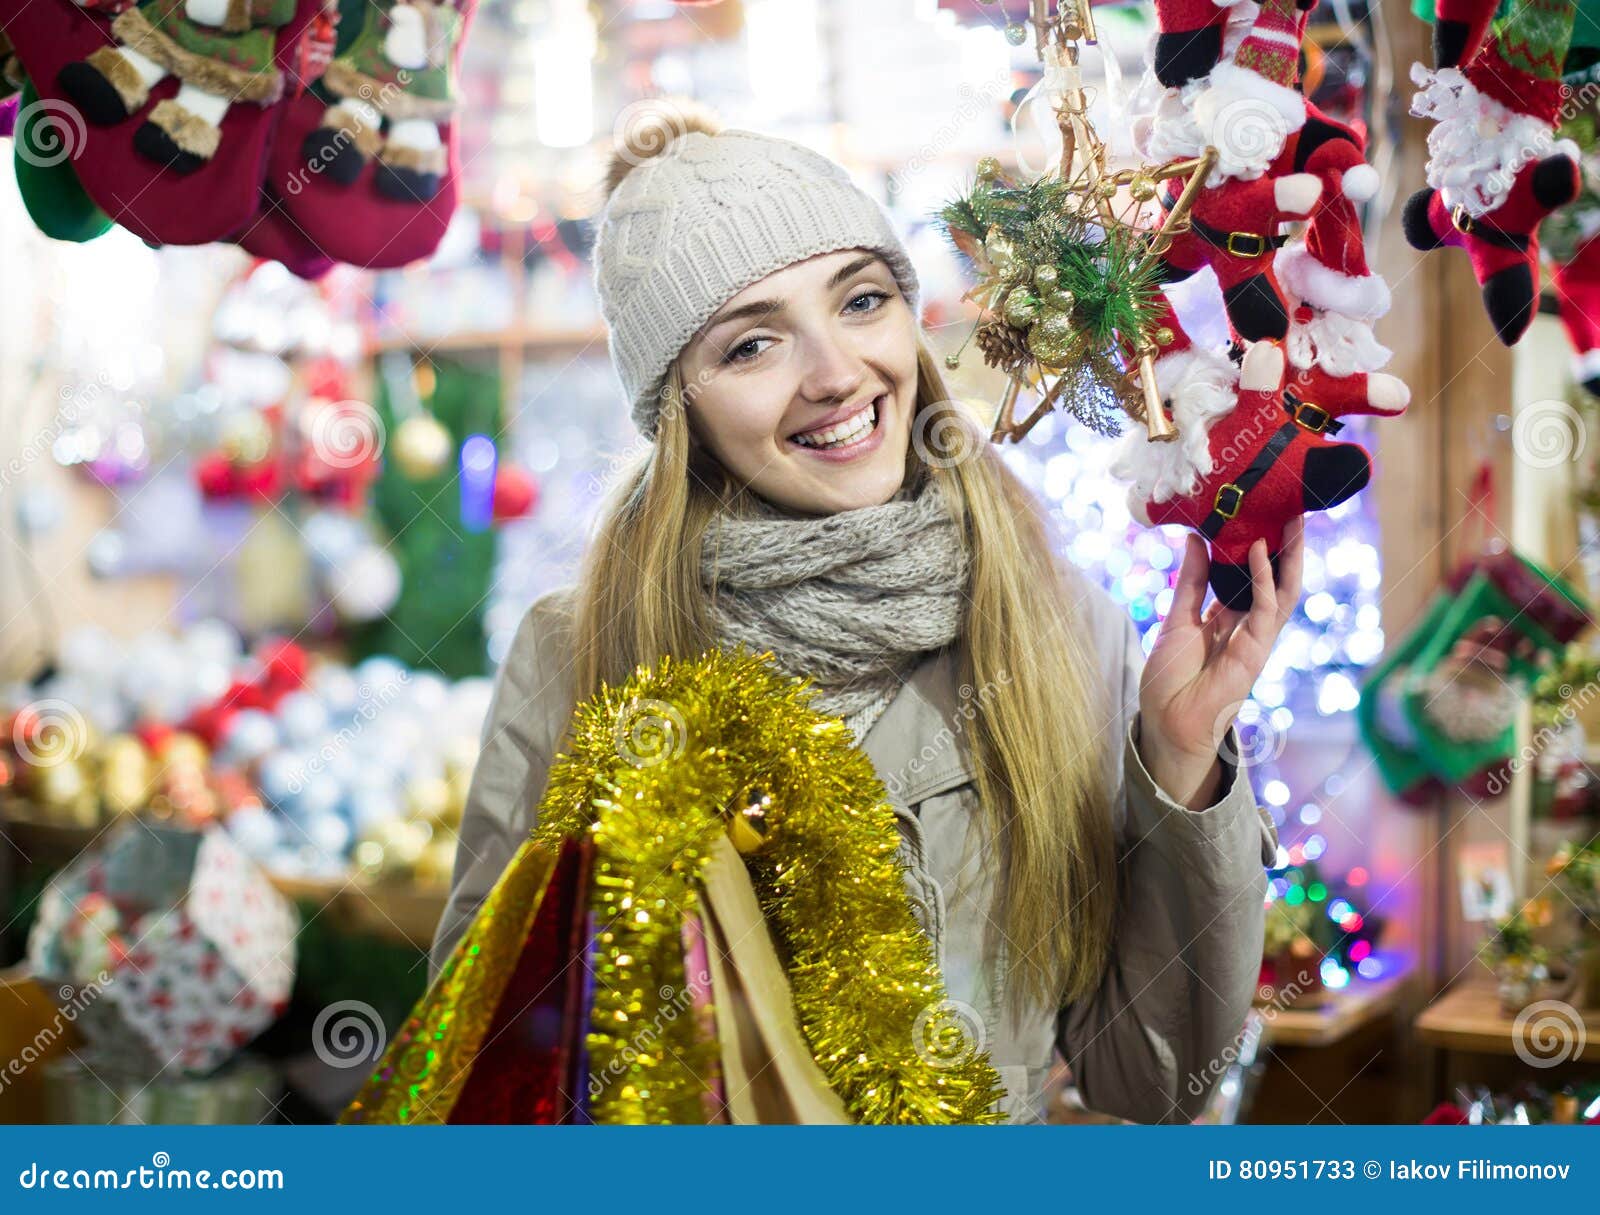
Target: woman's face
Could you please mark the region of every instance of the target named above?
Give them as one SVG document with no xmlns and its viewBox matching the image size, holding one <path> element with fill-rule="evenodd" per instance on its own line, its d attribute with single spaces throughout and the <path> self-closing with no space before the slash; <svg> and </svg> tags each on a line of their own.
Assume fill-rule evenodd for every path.
<svg viewBox="0 0 1600 1215">
<path fill-rule="evenodd" d="M 858 248 L 816 256 L 776 271 L 730 298 L 679 356 L 690 427 L 730 475 L 770 502 L 802 513 L 825 514 L 888 502 L 902 483 L 917 386 L 917 344 L 914 318 L 887 264 L 877 255 Z"/>
</svg>

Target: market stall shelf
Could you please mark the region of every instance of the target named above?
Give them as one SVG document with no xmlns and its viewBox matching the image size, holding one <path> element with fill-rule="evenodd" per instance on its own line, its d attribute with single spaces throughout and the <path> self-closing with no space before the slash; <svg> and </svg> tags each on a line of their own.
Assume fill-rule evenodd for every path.
<svg viewBox="0 0 1600 1215">
<path fill-rule="evenodd" d="M 1502 1010 L 1494 983 L 1470 978 L 1451 987 L 1418 1015 L 1413 1024 L 1420 1042 L 1452 1050 L 1480 1054 L 1515 1055 L 1526 1060 L 1541 1060 L 1549 1051 L 1553 1033 L 1558 1037 L 1567 1062 L 1600 1060 L 1600 1009 L 1576 1007 L 1564 1001 L 1545 1001 L 1531 1005 L 1515 1018 Z M 1561 1017 L 1559 1026 L 1552 1018 Z"/>
<path fill-rule="evenodd" d="M 1370 981 L 1360 980 L 1341 990 L 1332 993 L 1316 1007 L 1284 1009 L 1268 1017 L 1265 1035 L 1270 1046 L 1324 1047 L 1338 1043 L 1365 1026 L 1391 1014 L 1400 1002 L 1413 973 L 1409 960 L 1382 978 Z"/>
</svg>

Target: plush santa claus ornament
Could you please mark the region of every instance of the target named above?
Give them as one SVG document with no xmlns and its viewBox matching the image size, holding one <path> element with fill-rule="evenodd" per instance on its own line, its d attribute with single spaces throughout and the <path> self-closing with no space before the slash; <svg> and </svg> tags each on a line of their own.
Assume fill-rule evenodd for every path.
<svg viewBox="0 0 1600 1215">
<path fill-rule="evenodd" d="M 1289 307 L 1274 271 L 1276 255 L 1288 239 L 1278 231 L 1284 221 L 1309 217 L 1319 200 L 1323 187 L 1314 174 L 1294 173 L 1278 178 L 1263 177 L 1252 181 L 1229 180 L 1216 187 L 1203 188 L 1192 200 L 1187 229 L 1178 233 L 1162 257 L 1164 281 L 1181 281 L 1207 265 L 1213 270 L 1221 287 L 1230 327 L 1240 338 L 1250 341 L 1285 338 L 1289 327 Z M 1170 184 L 1162 203 L 1169 214 L 1177 201 Z"/>
<path fill-rule="evenodd" d="M 1391 307 L 1390 289 L 1383 278 L 1369 270 L 1357 206 L 1377 193 L 1378 173 L 1366 162 L 1364 144 L 1352 129 L 1328 118 L 1309 103 L 1306 124 L 1294 139 L 1288 159 L 1295 171 L 1310 172 L 1324 187 L 1304 237 L 1283 247 L 1274 264 L 1279 283 L 1295 303 L 1286 344 L 1291 362 L 1297 369 L 1318 366 L 1335 376 L 1377 370 L 1386 364 L 1391 352 L 1377 341 L 1372 327 Z"/>
<path fill-rule="evenodd" d="M 1261 6 L 1245 35 L 1203 83 L 1168 94 L 1142 133 L 1145 150 L 1163 159 L 1197 155 L 1207 145 L 1217 148 L 1217 164 L 1192 202 L 1188 227 L 1177 235 L 1163 257 L 1166 281 L 1182 280 L 1206 265 L 1216 273 L 1232 329 L 1242 340 L 1283 339 L 1288 333 L 1290 307 L 1274 272 L 1276 254 L 1288 239 L 1278 231 L 1285 221 L 1309 217 L 1325 191 L 1317 174 L 1293 169 L 1293 142 L 1306 121 L 1306 103 L 1295 87 L 1301 13 L 1292 0 L 1270 0 Z M 1169 183 L 1163 202 L 1169 214 L 1177 199 L 1176 183 Z"/>
<path fill-rule="evenodd" d="M 1465 249 L 1482 290 L 1484 304 L 1499 339 L 1508 346 L 1518 342 L 1531 322 L 1539 287 L 1538 223 L 1553 211 L 1575 199 L 1580 187 L 1578 147 L 1554 136 L 1562 86 L 1560 75 L 1571 34 L 1576 0 L 1541 0 L 1517 5 L 1465 69 L 1445 68 L 1431 72 L 1415 64 L 1412 75 L 1421 90 L 1413 100 L 1411 113 L 1437 121 L 1429 136 L 1428 187 L 1411 197 L 1402 216 L 1407 240 L 1420 251 L 1447 246 Z"/>
<path fill-rule="evenodd" d="M 1114 474 L 1132 481 L 1128 496 L 1132 513 L 1146 524 L 1185 524 L 1203 534 L 1211 545 L 1210 585 L 1218 600 L 1231 609 L 1247 610 L 1253 597 L 1248 553 L 1255 539 L 1265 539 L 1275 575 L 1285 526 L 1295 515 L 1336 506 L 1364 488 L 1370 476 L 1370 460 L 1360 445 L 1330 441 L 1325 433 L 1308 425 L 1309 414 L 1299 419 L 1285 392 L 1286 357 L 1278 343 L 1264 342 L 1250 346 L 1242 360 L 1232 406 L 1219 413 L 1211 395 L 1179 382 L 1169 398 L 1169 411 L 1181 438 L 1170 443 L 1152 443 L 1141 433 L 1126 434 L 1111 468 Z"/>
</svg>

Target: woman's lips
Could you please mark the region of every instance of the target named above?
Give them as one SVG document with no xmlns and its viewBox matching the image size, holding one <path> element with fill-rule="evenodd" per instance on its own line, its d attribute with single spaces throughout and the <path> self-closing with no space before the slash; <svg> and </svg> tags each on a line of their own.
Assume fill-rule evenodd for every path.
<svg viewBox="0 0 1600 1215">
<path fill-rule="evenodd" d="M 881 445 L 883 432 L 882 422 L 887 402 L 887 394 L 881 394 L 851 418 L 827 429 L 847 426 L 864 412 L 872 416 L 872 425 L 861 436 L 840 445 L 826 448 L 812 446 L 802 442 L 796 436 L 787 440 L 792 446 L 811 456 L 834 462 L 845 462 L 858 458 L 875 450 Z"/>
</svg>

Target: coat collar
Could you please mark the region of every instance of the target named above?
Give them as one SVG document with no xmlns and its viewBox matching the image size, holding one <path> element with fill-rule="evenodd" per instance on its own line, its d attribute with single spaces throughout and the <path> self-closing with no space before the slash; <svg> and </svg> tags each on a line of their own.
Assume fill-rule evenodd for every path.
<svg viewBox="0 0 1600 1215">
<path fill-rule="evenodd" d="M 956 647 L 948 646 L 929 654 L 915 669 L 861 741 L 861 748 L 872 761 L 896 809 L 903 812 L 925 798 L 974 779 L 967 751 L 969 739 L 964 735 L 976 708 L 968 688 L 964 696 L 959 677 Z"/>
</svg>

